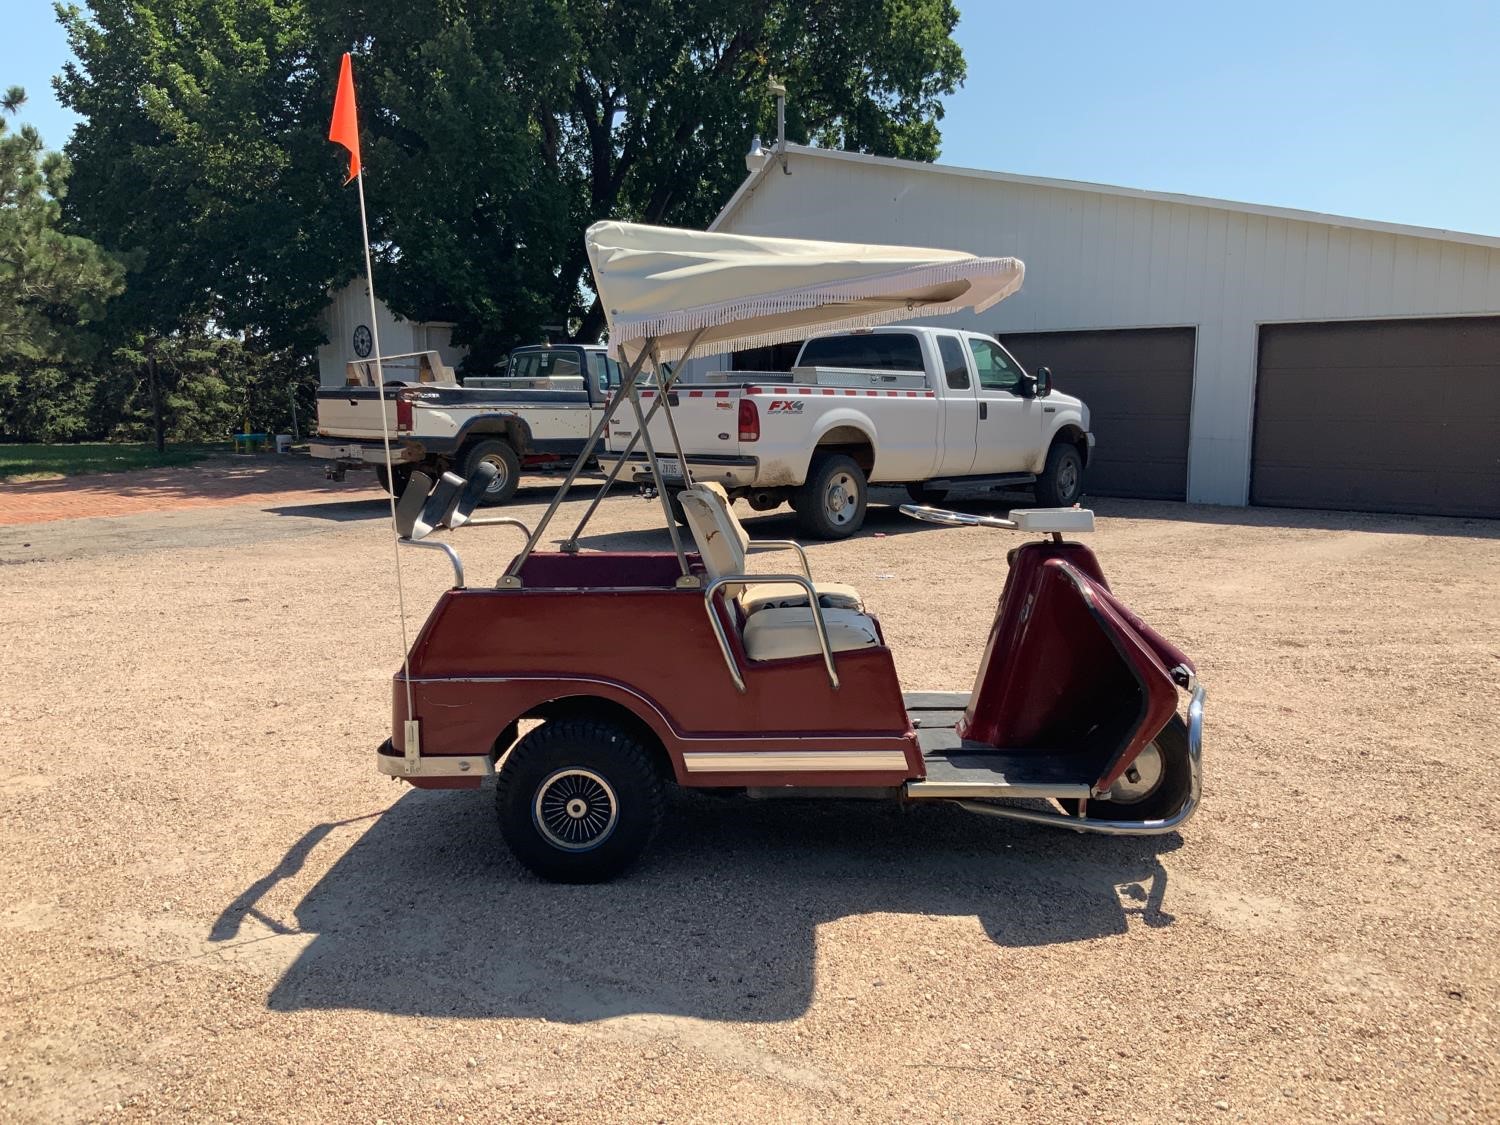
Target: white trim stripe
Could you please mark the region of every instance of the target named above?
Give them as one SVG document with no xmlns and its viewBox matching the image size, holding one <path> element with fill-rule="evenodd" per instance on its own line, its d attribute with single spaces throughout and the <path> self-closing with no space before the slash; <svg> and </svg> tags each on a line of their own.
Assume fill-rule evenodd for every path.
<svg viewBox="0 0 1500 1125">
<path fill-rule="evenodd" d="M 688 752 L 683 754 L 684 769 L 689 773 L 846 772 L 900 771 L 904 773 L 907 769 L 906 754 L 899 750 L 881 751 L 788 751 Z"/>
</svg>

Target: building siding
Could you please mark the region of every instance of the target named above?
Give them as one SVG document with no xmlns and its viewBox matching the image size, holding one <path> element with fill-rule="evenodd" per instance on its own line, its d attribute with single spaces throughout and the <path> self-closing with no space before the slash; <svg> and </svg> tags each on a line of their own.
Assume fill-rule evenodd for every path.
<svg viewBox="0 0 1500 1125">
<path fill-rule="evenodd" d="M 740 233 L 940 247 L 1022 258 L 1028 270 L 1021 292 L 985 313 L 942 318 L 945 324 L 997 333 L 1188 326 L 1197 328 L 1197 362 L 1192 406 L 1187 498 L 1197 502 L 1242 505 L 1248 502 L 1258 329 L 1263 323 L 1500 313 L 1500 249 L 1444 239 L 1249 212 L 1242 206 L 1175 202 L 1077 186 L 1050 186 L 939 172 L 894 162 L 858 161 L 797 150 L 790 156 L 791 175 L 763 175 L 718 221 L 715 228 Z"/>
</svg>

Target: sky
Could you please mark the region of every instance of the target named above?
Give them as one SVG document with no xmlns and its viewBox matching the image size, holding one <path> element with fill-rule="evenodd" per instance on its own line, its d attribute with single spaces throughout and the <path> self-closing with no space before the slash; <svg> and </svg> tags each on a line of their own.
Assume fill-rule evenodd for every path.
<svg viewBox="0 0 1500 1125">
<path fill-rule="evenodd" d="M 946 103 L 941 161 L 947 164 L 1220 198 L 1500 236 L 1500 3 L 1495 0 L 1362 0 L 1258 0 L 1254 3 L 1044 0 L 958 0 L 961 18 L 956 34 L 968 62 L 968 80 Z M 60 147 L 76 119 L 56 103 L 49 81 L 69 55 L 49 0 L 9 0 L 19 7 L 0 42 L 0 87 L 23 84 L 31 98 L 22 117 L 36 124 L 49 146 Z"/>
</svg>

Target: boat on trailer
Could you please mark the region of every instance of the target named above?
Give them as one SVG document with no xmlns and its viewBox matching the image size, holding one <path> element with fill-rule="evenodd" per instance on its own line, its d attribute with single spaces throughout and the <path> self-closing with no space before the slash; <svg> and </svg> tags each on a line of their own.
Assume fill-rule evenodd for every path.
<svg viewBox="0 0 1500 1125">
<path fill-rule="evenodd" d="M 1191 659 L 1129 610 L 1111 589 L 1092 550 L 1073 537 L 1094 530 L 1093 513 L 1079 508 L 1016 510 L 1005 519 L 903 504 L 903 513 L 932 524 L 1019 536 L 971 690 L 905 690 L 880 621 L 853 586 L 820 580 L 799 543 L 751 539 L 718 485 L 683 481 L 684 535 L 670 506 L 647 423 L 661 410 L 672 438 L 671 387 L 687 358 L 797 340 L 811 334 L 989 307 L 1020 288 L 1022 263 L 949 251 L 762 238 L 602 222 L 587 232 L 588 251 L 623 378 L 617 397 L 634 414 L 672 547 L 662 551 L 585 551 L 578 539 L 627 460 L 622 456 L 560 546 L 543 550 L 544 536 L 604 432 L 600 422 L 535 528 L 515 519 L 473 514 L 489 483 L 482 464 L 472 477 L 414 475 L 395 512 L 400 543 L 447 553 L 456 580 L 433 607 L 393 683 L 393 735 L 376 752 L 379 770 L 421 788 L 477 788 L 493 773 L 500 832 L 519 861 L 545 879 L 591 883 L 615 877 L 641 856 L 661 822 L 669 785 L 773 797 L 954 802 L 975 813 L 1084 832 L 1138 836 L 1175 831 L 1199 804 L 1204 693 Z M 457 550 L 440 532 L 497 525 L 525 535 L 524 545 L 493 584 L 469 585 Z M 771 573 L 751 573 L 749 555 L 775 551 L 788 562 Z M 655 373 L 654 395 L 639 393 L 646 372 Z"/>
</svg>

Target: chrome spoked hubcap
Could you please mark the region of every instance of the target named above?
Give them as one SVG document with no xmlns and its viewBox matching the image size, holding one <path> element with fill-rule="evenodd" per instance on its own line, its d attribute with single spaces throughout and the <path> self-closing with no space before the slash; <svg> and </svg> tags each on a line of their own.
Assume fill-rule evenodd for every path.
<svg viewBox="0 0 1500 1125">
<path fill-rule="evenodd" d="M 1118 804 L 1129 804 L 1136 803 L 1151 795 L 1160 784 L 1164 773 L 1164 758 L 1159 748 L 1155 742 L 1147 745 L 1105 795 L 1105 799 Z"/>
<path fill-rule="evenodd" d="M 613 833 L 618 820 L 618 802 L 614 791 L 605 778 L 594 771 L 582 768 L 567 768 L 553 773 L 539 786 L 533 804 L 533 819 L 536 827 L 550 845 L 566 851 L 587 851 L 600 845 Z"/>
<path fill-rule="evenodd" d="M 826 497 L 826 506 L 829 517 L 836 524 L 845 524 L 853 520 L 857 507 L 858 487 L 852 476 L 846 473 L 839 473 L 830 480 Z"/>
</svg>

